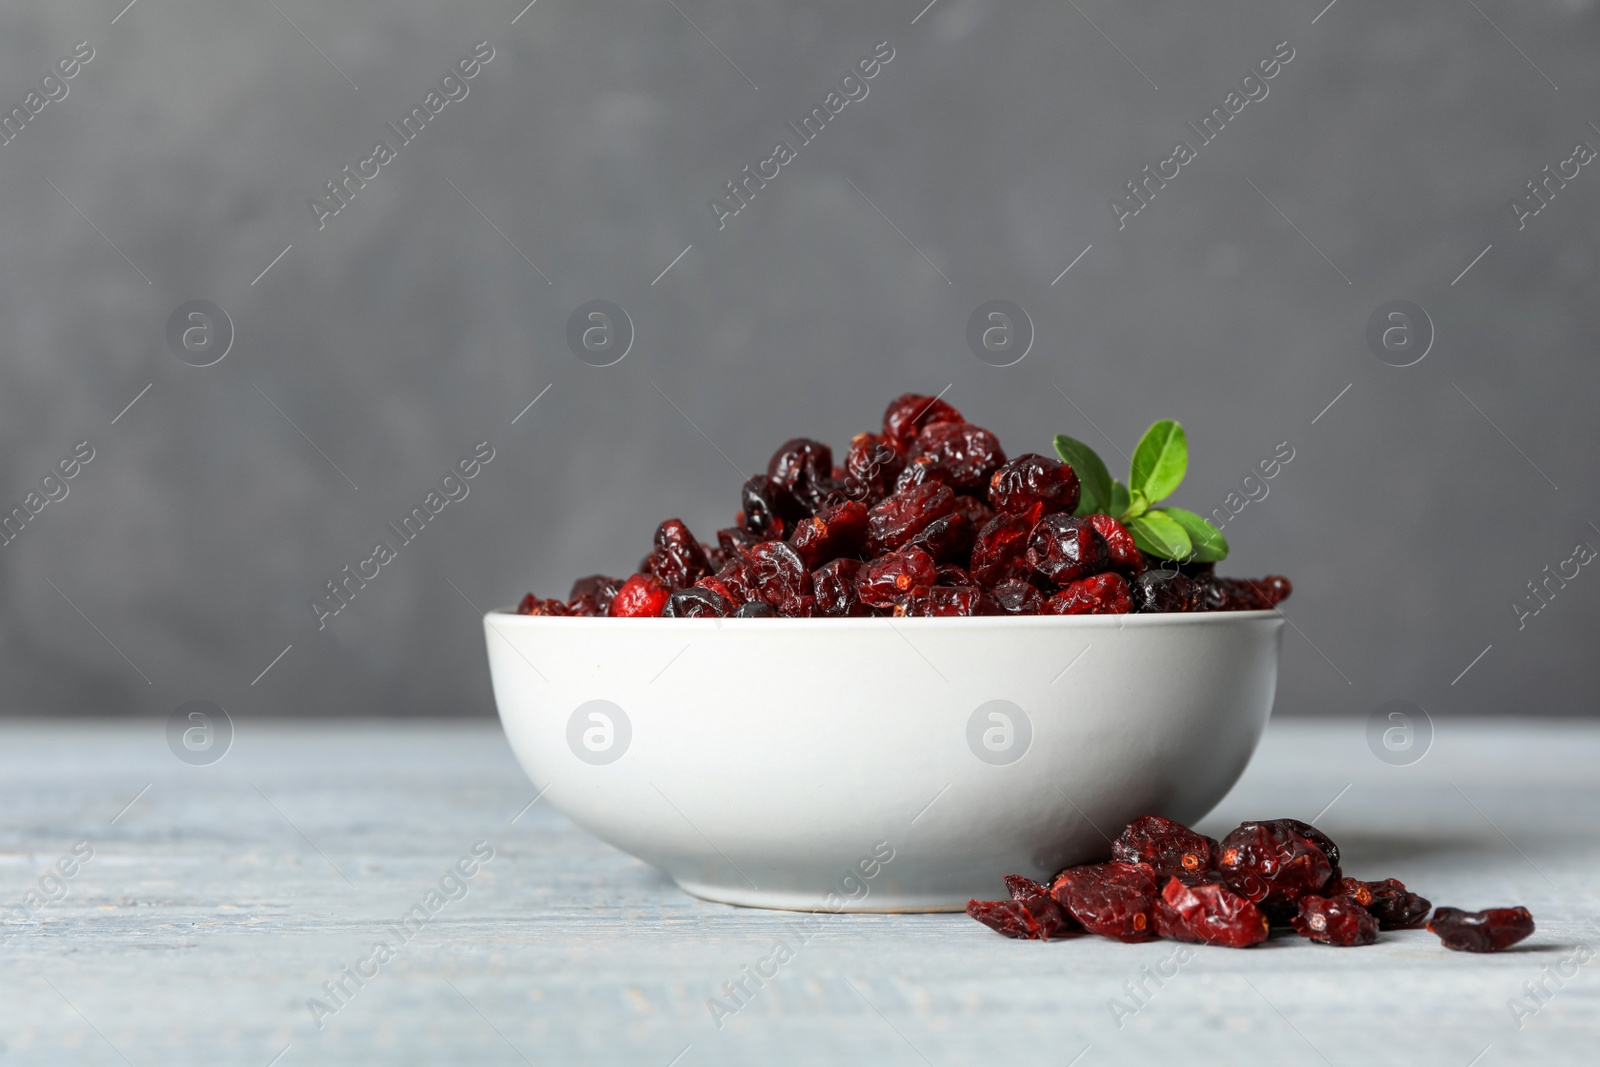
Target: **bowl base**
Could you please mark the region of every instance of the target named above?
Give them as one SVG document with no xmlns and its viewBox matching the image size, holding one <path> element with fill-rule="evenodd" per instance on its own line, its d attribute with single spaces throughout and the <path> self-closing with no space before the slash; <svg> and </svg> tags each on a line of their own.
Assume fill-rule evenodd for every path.
<svg viewBox="0 0 1600 1067">
<path fill-rule="evenodd" d="M 716 884 L 673 879 L 679 888 L 699 898 L 742 907 L 802 912 L 882 914 L 931 913 L 964 912 L 968 898 L 954 900 L 947 894 L 905 894 L 875 892 L 858 902 L 845 899 L 842 905 L 834 905 L 823 901 L 817 894 L 803 891 L 761 890 L 742 884 Z"/>
</svg>

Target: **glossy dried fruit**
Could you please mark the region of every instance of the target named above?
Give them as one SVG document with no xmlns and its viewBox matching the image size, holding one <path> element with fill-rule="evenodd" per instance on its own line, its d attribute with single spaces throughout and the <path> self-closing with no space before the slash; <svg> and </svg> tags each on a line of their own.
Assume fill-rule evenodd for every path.
<svg viewBox="0 0 1600 1067">
<path fill-rule="evenodd" d="M 1347 896 L 1324 897 L 1307 895 L 1298 901 L 1298 910 L 1289 922 L 1301 936 L 1320 943 L 1343 947 L 1370 945 L 1378 940 L 1379 923 L 1354 898 Z"/>
<path fill-rule="evenodd" d="M 767 466 L 767 475 L 771 482 L 787 490 L 798 500 L 814 508 L 820 497 L 833 487 L 832 449 L 826 444 L 809 438 L 796 438 L 786 442 L 772 455 Z"/>
<path fill-rule="evenodd" d="M 870 506 L 893 492 L 896 480 L 905 465 L 905 457 L 886 436 L 862 432 L 852 439 L 843 469 L 843 490 L 846 495 Z"/>
<path fill-rule="evenodd" d="M 1144 863 L 1152 867 L 1159 882 L 1175 876 L 1187 884 L 1209 871 L 1212 865 L 1212 856 L 1209 839 L 1178 822 L 1158 815 L 1143 815 L 1130 822 L 1111 846 L 1112 858 L 1125 863 Z"/>
<path fill-rule="evenodd" d="M 654 546 L 648 557 L 646 570 L 670 589 L 679 589 L 691 586 L 700 578 L 712 573 L 708 559 L 699 542 L 680 519 L 674 518 L 662 522 L 654 534 Z"/>
<path fill-rule="evenodd" d="M 1066 587 L 1049 598 L 1043 613 L 1057 615 L 1104 614 L 1124 614 L 1132 611 L 1132 601 L 1127 582 L 1121 575 L 1114 572 L 1108 572 L 1070 582 Z"/>
<path fill-rule="evenodd" d="M 934 481 L 908 487 L 885 499 L 869 510 L 867 526 L 867 548 L 875 555 L 902 547 L 935 520 L 954 512 L 954 492 L 947 486 Z"/>
<path fill-rule="evenodd" d="M 1523 940 L 1535 931 L 1534 920 L 1527 908 L 1519 907 L 1495 908 L 1474 912 L 1448 907 L 1437 908 L 1426 928 L 1440 937 L 1444 947 L 1454 950 L 1480 953 L 1501 951 Z"/>
<path fill-rule="evenodd" d="M 912 454 L 931 458 L 948 473 L 951 485 L 964 489 L 981 491 L 986 489 L 992 476 L 1006 461 L 1006 455 L 996 435 L 986 429 L 966 422 L 929 422 L 918 436 Z"/>
<path fill-rule="evenodd" d="M 718 545 L 726 557 L 724 563 L 741 558 L 749 553 L 747 552 L 764 539 L 742 527 L 732 527 L 717 530 Z"/>
<path fill-rule="evenodd" d="M 987 500 L 997 513 L 1023 516 L 1035 524 L 1048 513 L 1071 512 L 1078 506 L 1080 494 L 1079 479 L 1070 467 L 1056 460 L 1034 453 L 1027 453 L 1010 460 L 993 473 L 988 484 Z"/>
<path fill-rule="evenodd" d="M 892 491 L 896 493 L 901 492 L 911 487 L 929 482 L 950 483 L 949 473 L 930 457 L 923 456 L 916 458 L 905 465 L 897 477 Z"/>
<path fill-rule="evenodd" d="M 662 613 L 664 617 L 679 618 L 725 617 L 732 613 L 733 607 L 728 600 L 710 589 L 699 586 L 675 590 L 670 596 Z"/>
<path fill-rule="evenodd" d="M 786 601 L 810 594 L 810 576 L 802 560 L 792 547 L 782 541 L 768 541 L 756 545 L 743 563 L 745 581 L 755 597 L 782 611 Z"/>
<path fill-rule="evenodd" d="M 896 398 L 888 406 L 883 417 L 882 434 L 903 454 L 910 454 L 917 438 L 924 427 L 932 423 L 964 421 L 959 411 L 938 398 L 909 393 Z"/>
<path fill-rule="evenodd" d="M 1038 589 L 1029 582 L 1019 579 L 1009 579 L 998 583 L 991 589 L 991 595 L 1002 612 L 1009 615 L 1037 615 L 1043 612 L 1045 599 Z"/>
<path fill-rule="evenodd" d="M 1017 939 L 1038 939 L 1040 926 L 1025 904 L 1017 900 L 985 901 L 969 900 L 966 911 L 969 916 L 1004 936 Z"/>
<path fill-rule="evenodd" d="M 952 587 L 940 585 L 909 595 L 894 606 L 894 614 L 898 617 L 937 617 L 990 615 L 999 614 L 1000 610 L 987 593 L 977 586 Z"/>
<path fill-rule="evenodd" d="M 1132 578 L 1146 569 L 1146 564 L 1129 531 L 1115 518 L 1107 514 L 1095 513 L 1086 517 L 1090 523 L 1106 542 L 1110 567 L 1127 577 Z"/>
<path fill-rule="evenodd" d="M 871 609 L 862 603 L 856 591 L 855 584 L 862 565 L 860 561 L 849 559 L 837 559 L 812 572 L 812 588 L 816 606 L 815 611 L 816 616 L 833 618 L 866 616 L 871 614 Z"/>
<path fill-rule="evenodd" d="M 1336 883 L 1342 878 L 1340 849 L 1337 844 L 1326 834 L 1311 824 L 1293 818 L 1283 818 L 1274 821 L 1287 827 L 1319 848 L 1327 858 L 1331 869 L 1329 880 L 1329 884 Z"/>
<path fill-rule="evenodd" d="M 1090 932 L 1128 942 L 1141 941 L 1155 936 L 1153 912 L 1157 892 L 1155 874 L 1148 865 L 1115 862 L 1069 867 L 1057 875 L 1051 886 L 1051 893 L 1068 914 Z"/>
<path fill-rule="evenodd" d="M 1156 613 L 1179 612 L 1190 610 L 1193 600 L 1192 579 L 1176 571 L 1153 569 L 1138 574 L 1129 584 L 1134 611 L 1141 613 Z"/>
<path fill-rule="evenodd" d="M 939 563 L 965 562 L 969 560 L 976 532 L 966 516 L 956 511 L 933 520 L 906 543 L 922 548 Z"/>
<path fill-rule="evenodd" d="M 859 555 L 865 547 L 868 523 L 867 507 L 858 501 L 848 499 L 836 504 L 824 505 L 813 517 L 799 520 L 788 542 L 808 567 L 814 568 L 834 559 Z"/>
<path fill-rule="evenodd" d="M 636 573 L 628 579 L 611 603 L 608 614 L 612 617 L 624 618 L 631 617 L 658 617 L 662 615 L 671 591 L 654 576 L 643 573 Z"/>
<path fill-rule="evenodd" d="M 1342 895 L 1351 897 L 1378 920 L 1381 930 L 1413 928 L 1420 925 L 1428 916 L 1431 906 L 1430 901 L 1408 890 L 1402 882 L 1392 878 L 1372 882 L 1346 877 L 1328 883 L 1327 895 Z"/>
<path fill-rule="evenodd" d="M 611 602 L 624 584 L 624 579 L 595 574 L 578 579 L 573 584 L 569 592 L 568 605 L 574 615 L 601 616 L 608 614 Z"/>
<path fill-rule="evenodd" d="M 1024 517 L 997 516 L 978 531 L 973 548 L 969 570 L 974 580 L 985 586 L 995 586 L 1001 582 L 1014 579 L 1026 580 L 1032 571 L 1026 557 L 1031 526 Z"/>
<path fill-rule="evenodd" d="M 1292 828 L 1284 819 L 1262 822 L 1245 822 L 1223 839 L 1215 863 L 1226 884 L 1236 892 L 1261 906 L 1267 917 L 1275 922 L 1287 921 L 1301 897 L 1319 894 L 1331 876 L 1331 864 L 1322 849 Z"/>
<path fill-rule="evenodd" d="M 880 556 L 863 564 L 856 578 L 856 592 L 862 602 L 875 608 L 890 609 L 908 597 L 926 592 L 937 583 L 936 567 L 931 557 L 924 551 L 915 547 L 907 548 Z"/>
<path fill-rule="evenodd" d="M 565 602 L 553 599 L 543 599 L 535 597 L 533 593 L 527 593 L 516 608 L 516 613 L 525 615 L 568 616 L 574 613 Z"/>
<path fill-rule="evenodd" d="M 1269 933 L 1269 922 L 1256 905 L 1219 884 L 1186 884 L 1178 877 L 1170 877 L 1154 906 L 1155 926 L 1160 937 L 1237 948 L 1248 947 L 1266 940 Z"/>
<path fill-rule="evenodd" d="M 1036 922 L 1037 938 L 1043 941 L 1061 937 L 1079 931 L 1077 925 L 1061 908 L 1046 886 L 1020 875 L 1005 875 L 1004 880 L 1013 900 L 1023 905 Z"/>
<path fill-rule="evenodd" d="M 1058 585 L 1062 586 L 1105 570 L 1108 562 L 1107 544 L 1087 519 L 1064 514 L 1047 515 L 1032 528 L 1027 541 L 1027 563 L 1034 571 Z"/>
<path fill-rule="evenodd" d="M 764 475 L 756 475 L 746 481 L 741 488 L 742 527 L 753 534 L 768 539 L 780 539 L 792 524 L 805 516 L 806 511 L 793 494 Z"/>
<path fill-rule="evenodd" d="M 773 607 L 760 600 L 751 600 L 742 605 L 734 612 L 733 617 L 738 618 L 767 618 L 774 617 L 778 614 Z"/>
</svg>

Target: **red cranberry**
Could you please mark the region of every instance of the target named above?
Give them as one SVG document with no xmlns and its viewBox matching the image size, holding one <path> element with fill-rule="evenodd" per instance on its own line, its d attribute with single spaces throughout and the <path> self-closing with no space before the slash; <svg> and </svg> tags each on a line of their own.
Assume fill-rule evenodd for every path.
<svg viewBox="0 0 1600 1067">
<path fill-rule="evenodd" d="M 740 526 L 717 530 L 717 535 L 719 546 L 725 557 L 725 562 L 738 559 L 748 554 L 748 551 L 762 540 L 760 536 L 752 533 Z"/>
<path fill-rule="evenodd" d="M 1103 513 L 1095 513 L 1087 516 L 1090 523 L 1107 543 L 1109 567 L 1130 578 L 1145 570 L 1146 564 L 1130 533 L 1117 519 Z"/>
<path fill-rule="evenodd" d="M 568 606 L 574 615 L 603 616 L 609 612 L 610 604 L 624 583 L 622 579 L 597 574 L 581 578 L 574 582 L 569 593 Z"/>
<path fill-rule="evenodd" d="M 1329 883 L 1327 894 L 1349 896 L 1378 920 L 1380 929 L 1403 929 L 1418 926 L 1426 919 L 1431 908 L 1431 902 L 1417 894 L 1409 892 L 1400 880 L 1391 878 L 1378 882 L 1368 882 L 1346 877 Z"/>
<path fill-rule="evenodd" d="M 968 490 L 984 490 L 988 485 L 991 477 L 1007 460 L 997 436 L 985 429 L 965 422 L 939 422 L 926 425 L 917 438 L 913 455 L 930 457 L 948 472 L 951 485 Z"/>
<path fill-rule="evenodd" d="M 1013 901 L 1022 904 L 1035 921 L 1037 928 L 1036 937 L 1042 941 L 1065 936 L 1078 930 L 1077 925 L 1063 910 L 1044 885 L 1020 875 L 1005 875 L 1004 880 Z"/>
<path fill-rule="evenodd" d="M 1271 920 L 1287 919 L 1300 898 L 1320 893 L 1331 877 L 1331 864 L 1322 849 L 1281 820 L 1264 822 L 1244 822 L 1221 841 L 1216 865 L 1224 880 L 1235 892 L 1260 905 Z"/>
<path fill-rule="evenodd" d="M 1130 822 L 1111 847 L 1113 859 L 1129 863 L 1145 863 L 1151 866 L 1159 880 L 1175 877 L 1187 883 L 1212 867 L 1212 856 L 1208 839 L 1176 821 L 1157 815 L 1143 815 Z"/>
<path fill-rule="evenodd" d="M 1024 518 L 998 515 L 979 531 L 974 543 L 969 569 L 975 581 L 984 586 L 992 586 L 1009 579 L 1026 579 L 1031 573 L 1026 557 L 1027 544 L 1031 527 Z"/>
<path fill-rule="evenodd" d="M 796 526 L 789 542 L 808 567 L 815 567 L 830 560 L 841 557 L 858 555 L 865 547 L 868 524 L 868 512 L 866 506 L 857 501 L 847 499 L 837 504 L 824 506 L 811 518 L 801 520 Z"/>
<path fill-rule="evenodd" d="M 870 609 L 862 603 L 856 591 L 856 582 L 862 566 L 861 562 L 853 559 L 837 559 L 813 571 L 811 576 L 813 593 L 816 605 L 815 614 L 820 617 L 853 617 L 870 615 Z"/>
<path fill-rule="evenodd" d="M 1128 942 L 1137 942 L 1155 936 L 1153 913 L 1157 893 L 1155 876 L 1149 865 L 1115 862 L 1071 867 L 1057 875 L 1051 887 L 1052 894 L 1070 916 L 1092 933 Z"/>
<path fill-rule="evenodd" d="M 924 549 L 938 562 L 944 563 L 969 560 L 975 537 L 975 530 L 965 515 L 954 511 L 930 522 L 907 543 Z"/>
<path fill-rule="evenodd" d="M 815 502 L 832 484 L 832 451 L 827 444 L 806 438 L 797 438 L 786 442 L 771 456 L 767 468 L 767 475 L 771 482 L 784 488 L 801 501 Z"/>
<path fill-rule="evenodd" d="M 1104 540 L 1086 519 L 1064 514 L 1047 515 L 1032 528 L 1027 541 L 1027 562 L 1032 569 L 1061 587 L 1104 570 L 1107 563 L 1107 548 Z"/>
<path fill-rule="evenodd" d="M 1071 582 L 1048 600 L 1043 613 L 1057 615 L 1098 614 L 1123 614 L 1132 611 L 1132 601 L 1127 583 L 1120 574 L 1108 572 Z"/>
<path fill-rule="evenodd" d="M 1499 952 L 1532 935 L 1535 929 L 1533 918 L 1527 908 L 1519 907 L 1486 909 L 1475 913 L 1448 907 L 1438 908 L 1427 924 L 1427 929 L 1440 937 L 1444 947 L 1457 951 L 1480 952 Z"/>
<path fill-rule="evenodd" d="M 647 558 L 647 570 L 670 589 L 688 588 L 699 578 L 712 572 L 704 550 L 687 527 L 679 518 L 665 520 L 656 530 L 653 550 Z"/>
<path fill-rule="evenodd" d="M 1040 928 L 1038 922 L 1025 904 L 1017 900 L 983 901 L 973 899 L 967 904 L 966 913 L 972 918 L 1004 936 L 1016 939 L 1040 939 Z"/>
<path fill-rule="evenodd" d="M 1019 579 L 1009 579 L 996 584 L 991 591 L 993 598 L 1003 613 L 1010 615 L 1036 615 L 1044 613 L 1045 600 L 1037 588 L 1027 581 Z"/>
<path fill-rule="evenodd" d="M 964 421 L 961 414 L 949 404 L 937 398 L 908 393 L 897 398 L 888 405 L 883 418 L 883 435 L 903 454 L 909 454 L 916 439 L 923 428 L 931 423 Z"/>
<path fill-rule="evenodd" d="M 608 614 L 612 617 L 658 617 L 662 615 L 671 591 L 651 574 L 637 573 L 628 579 L 611 603 Z"/>
<path fill-rule="evenodd" d="M 925 592 L 937 583 L 936 567 L 931 557 L 920 548 L 907 547 L 872 559 L 863 565 L 856 578 L 856 592 L 862 602 L 873 607 L 889 609 L 910 596 Z"/>
<path fill-rule="evenodd" d="M 1194 602 L 1193 580 L 1176 571 L 1158 569 L 1143 571 L 1130 582 L 1130 590 L 1134 611 L 1143 613 L 1182 612 L 1191 610 Z"/>
<path fill-rule="evenodd" d="M 1057 461 L 1035 453 L 1028 453 L 1011 460 L 994 472 L 988 486 L 988 500 L 997 513 L 1025 516 L 1034 524 L 1045 515 L 1057 512 L 1072 512 L 1078 505 L 1080 493 L 1079 480 L 1071 468 Z"/>
<path fill-rule="evenodd" d="M 526 615 L 542 615 L 567 616 L 575 613 L 563 601 L 552 599 L 540 599 L 529 593 L 521 600 L 515 613 Z"/>
<path fill-rule="evenodd" d="M 950 474 L 930 456 L 919 456 L 910 461 L 903 467 L 894 484 L 893 492 L 902 492 L 908 488 L 928 482 L 938 482 L 951 485 Z"/>
<path fill-rule="evenodd" d="M 869 511 L 867 529 L 867 547 L 871 552 L 880 554 L 903 546 L 935 520 L 951 513 L 954 509 L 954 494 L 950 488 L 940 483 L 930 482 L 910 487 L 885 499 Z"/>
<path fill-rule="evenodd" d="M 698 586 L 676 590 L 672 593 L 663 611 L 663 616 L 675 618 L 725 617 L 733 612 L 733 605 L 726 599 L 710 589 Z"/>
<path fill-rule="evenodd" d="M 741 490 L 742 526 L 751 533 L 769 538 L 781 537 L 784 530 L 805 515 L 805 509 L 788 490 L 762 475 L 756 475 L 747 480 Z"/>
<path fill-rule="evenodd" d="M 934 586 L 906 597 L 894 606 L 894 614 L 898 617 L 935 617 L 992 615 L 1000 613 L 998 607 L 983 589 L 976 586 L 953 587 L 947 586 Z"/>
<path fill-rule="evenodd" d="M 1269 922 L 1256 905 L 1218 884 L 1187 884 L 1178 877 L 1170 877 L 1155 904 L 1155 924 L 1159 937 L 1239 948 L 1248 947 L 1266 940 L 1269 933 Z"/>
<path fill-rule="evenodd" d="M 744 575 L 746 583 L 757 598 L 782 611 L 786 602 L 794 598 L 810 595 L 810 576 L 801 558 L 791 546 L 781 541 L 767 541 L 756 545 L 744 562 Z"/>
<path fill-rule="evenodd" d="M 1343 947 L 1370 945 L 1378 940 L 1379 923 L 1350 896 L 1323 897 L 1307 896 L 1299 899 L 1296 913 L 1289 922 L 1301 936 L 1317 942 Z"/>
<path fill-rule="evenodd" d="M 889 438 L 878 434 L 860 433 L 852 439 L 843 470 L 844 491 L 849 496 L 870 506 L 891 493 L 897 478 L 906 463 L 904 457 Z"/>
<path fill-rule="evenodd" d="M 719 570 L 717 574 L 702 578 L 694 584 L 698 588 L 709 590 L 728 602 L 731 608 L 736 608 L 751 600 L 755 596 L 745 580 L 743 562 L 735 559 Z"/>
<path fill-rule="evenodd" d="M 993 519 L 996 513 L 978 497 L 962 493 L 956 496 L 956 511 L 966 516 L 971 523 L 974 531 L 980 530 L 986 524 Z"/>
</svg>

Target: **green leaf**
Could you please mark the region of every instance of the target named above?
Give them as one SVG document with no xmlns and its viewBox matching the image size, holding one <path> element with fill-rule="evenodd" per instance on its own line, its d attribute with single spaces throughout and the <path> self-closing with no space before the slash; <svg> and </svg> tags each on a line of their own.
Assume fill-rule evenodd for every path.
<svg viewBox="0 0 1600 1067">
<path fill-rule="evenodd" d="M 1126 525 L 1140 551 L 1160 558 L 1172 560 L 1183 560 L 1188 558 L 1193 550 L 1190 538 L 1181 525 L 1159 512 L 1150 512 L 1130 520 Z"/>
<path fill-rule="evenodd" d="M 1219 530 L 1204 517 L 1182 508 L 1166 507 L 1150 513 L 1163 515 L 1182 527 L 1190 539 L 1194 558 L 1197 562 L 1217 562 L 1226 558 L 1230 550 L 1229 545 Z"/>
<path fill-rule="evenodd" d="M 1130 489 L 1142 492 L 1153 503 L 1168 496 L 1181 484 L 1186 471 L 1188 456 L 1186 435 L 1181 425 L 1174 420 L 1167 419 L 1156 422 L 1148 429 L 1139 442 L 1131 459 Z"/>
<path fill-rule="evenodd" d="M 1108 513 L 1120 519 L 1128 510 L 1130 506 L 1130 495 L 1126 486 L 1119 480 L 1113 479 L 1110 494 L 1110 505 Z"/>
<path fill-rule="evenodd" d="M 1108 512 L 1111 504 L 1111 477 L 1105 464 L 1093 449 L 1080 441 L 1065 435 L 1057 435 L 1054 440 L 1054 447 L 1061 460 L 1071 468 L 1079 479 L 1081 490 L 1080 501 L 1074 514 L 1080 516 L 1096 512 Z"/>
<path fill-rule="evenodd" d="M 1143 493 L 1136 489 L 1131 491 L 1128 504 L 1118 516 L 1119 520 L 1124 522 L 1142 515 L 1150 509 L 1150 502 Z"/>
</svg>

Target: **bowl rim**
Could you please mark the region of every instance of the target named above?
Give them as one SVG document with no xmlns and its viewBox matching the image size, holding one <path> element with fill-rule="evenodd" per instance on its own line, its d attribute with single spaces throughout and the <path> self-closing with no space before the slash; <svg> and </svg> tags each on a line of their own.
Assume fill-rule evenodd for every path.
<svg viewBox="0 0 1600 1067">
<path fill-rule="evenodd" d="M 655 629 L 683 631 L 684 627 L 743 630 L 896 630 L 902 627 L 937 629 L 1108 628 L 1219 625 L 1267 620 L 1288 621 L 1277 609 L 1238 611 L 1056 615 L 937 617 L 900 617 L 877 616 L 834 618 L 703 618 L 685 619 L 658 617 L 626 618 L 579 616 L 522 615 L 509 608 L 496 608 L 483 615 L 483 622 L 500 628 L 506 620 L 523 629 L 597 629 L 617 626 L 640 631 Z"/>
</svg>

